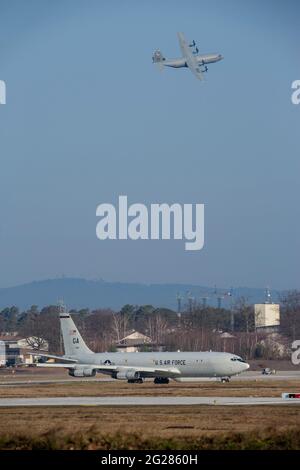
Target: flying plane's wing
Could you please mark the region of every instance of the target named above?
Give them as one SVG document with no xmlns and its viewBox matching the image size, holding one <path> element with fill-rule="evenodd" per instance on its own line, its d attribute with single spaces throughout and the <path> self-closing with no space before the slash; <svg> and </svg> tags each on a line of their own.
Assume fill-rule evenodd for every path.
<svg viewBox="0 0 300 470">
<path fill-rule="evenodd" d="M 39 367 L 48 367 L 72 369 L 90 369 L 105 373 L 120 372 L 132 371 L 139 372 L 141 377 L 179 377 L 181 374 L 178 368 L 162 368 L 150 367 L 128 366 L 107 365 L 91 364 L 74 364 L 52 363 L 37 363 L 36 366 Z"/>
<path fill-rule="evenodd" d="M 179 32 L 177 33 L 180 47 L 182 54 L 186 61 L 186 63 L 193 74 L 200 80 L 204 80 L 204 77 L 200 67 L 189 46 L 186 41 L 184 36 L 183 33 Z"/>
</svg>

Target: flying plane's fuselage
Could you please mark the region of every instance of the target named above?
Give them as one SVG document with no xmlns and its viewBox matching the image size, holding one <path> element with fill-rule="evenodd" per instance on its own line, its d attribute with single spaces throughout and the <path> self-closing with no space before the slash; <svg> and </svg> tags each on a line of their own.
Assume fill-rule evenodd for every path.
<svg viewBox="0 0 300 470">
<path fill-rule="evenodd" d="M 217 62 L 223 59 L 223 56 L 220 54 L 203 54 L 199 55 L 195 55 L 195 59 L 196 59 L 199 65 L 204 65 Z M 162 63 L 165 66 L 171 67 L 175 68 L 188 67 L 186 60 L 183 56 L 182 58 L 168 59 L 163 60 Z"/>
</svg>

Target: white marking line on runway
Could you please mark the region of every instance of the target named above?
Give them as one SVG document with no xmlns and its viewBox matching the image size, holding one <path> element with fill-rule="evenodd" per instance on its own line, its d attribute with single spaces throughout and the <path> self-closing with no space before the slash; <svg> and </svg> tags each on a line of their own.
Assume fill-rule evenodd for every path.
<svg viewBox="0 0 300 470">
<path fill-rule="evenodd" d="M 166 406 L 203 405 L 226 406 L 270 405 L 300 405 L 300 400 L 283 400 L 280 396 L 279 398 L 269 397 L 156 397 L 151 397 L 146 397 L 58 397 L 36 398 L 6 398 L 0 399 L 0 407 L 17 407 L 28 406 L 32 407 L 39 406 Z"/>
</svg>

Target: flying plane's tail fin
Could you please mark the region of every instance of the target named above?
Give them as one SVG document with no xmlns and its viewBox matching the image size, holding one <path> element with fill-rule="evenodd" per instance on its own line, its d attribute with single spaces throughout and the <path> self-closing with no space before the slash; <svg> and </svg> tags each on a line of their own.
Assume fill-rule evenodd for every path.
<svg viewBox="0 0 300 470">
<path fill-rule="evenodd" d="M 61 329 L 63 340 L 65 355 L 68 356 L 79 356 L 82 354 L 93 353 L 87 346 L 84 341 L 75 324 L 69 313 L 65 312 L 60 312 L 60 321 Z"/>
<path fill-rule="evenodd" d="M 165 58 L 161 52 L 160 50 L 156 50 L 153 54 L 152 58 L 153 62 L 154 63 L 158 64 L 164 61 L 165 59 Z"/>
</svg>

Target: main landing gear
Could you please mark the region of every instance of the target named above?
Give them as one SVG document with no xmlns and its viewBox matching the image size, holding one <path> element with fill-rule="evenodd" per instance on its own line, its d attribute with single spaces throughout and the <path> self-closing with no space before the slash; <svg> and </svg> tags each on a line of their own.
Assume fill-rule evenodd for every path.
<svg viewBox="0 0 300 470">
<path fill-rule="evenodd" d="M 156 377 L 154 380 L 154 384 L 168 384 L 169 382 L 169 378 L 165 377 Z"/>
<path fill-rule="evenodd" d="M 128 383 L 132 384 L 133 383 L 140 383 L 140 384 L 144 382 L 143 378 L 140 378 L 136 379 L 130 379 L 129 378 Z"/>
</svg>

